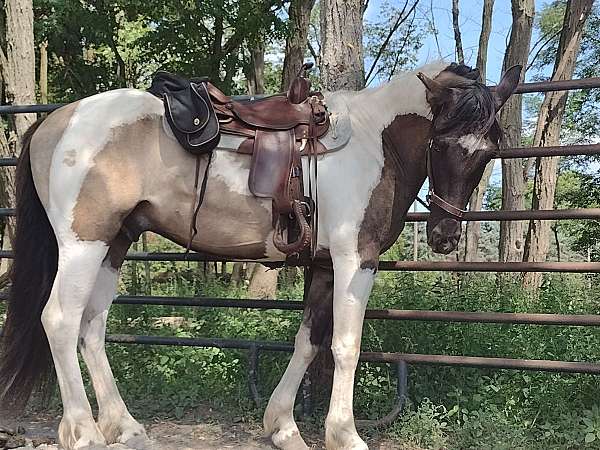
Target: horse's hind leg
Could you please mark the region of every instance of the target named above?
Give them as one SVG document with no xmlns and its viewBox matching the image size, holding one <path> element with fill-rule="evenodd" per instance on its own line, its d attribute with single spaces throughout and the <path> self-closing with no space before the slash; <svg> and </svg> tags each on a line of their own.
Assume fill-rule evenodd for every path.
<svg viewBox="0 0 600 450">
<path fill-rule="evenodd" d="M 120 395 L 113 376 L 105 350 L 105 342 L 106 322 L 109 309 L 117 289 L 118 272 L 131 241 L 120 234 L 112 243 L 107 255 L 100 268 L 90 300 L 83 314 L 79 343 L 79 347 L 88 369 L 96 394 L 99 410 L 98 425 L 108 443 L 122 443 L 134 448 L 142 448 L 147 439 L 144 427 L 132 417 Z"/>
<path fill-rule="evenodd" d="M 84 241 L 70 240 L 66 242 L 59 240 L 59 252 L 58 269 L 48 302 L 42 314 L 42 321 L 51 349 L 63 402 L 63 417 L 59 426 L 59 441 L 66 450 L 105 444 L 105 439 L 94 421 L 90 405 L 86 396 L 77 354 L 77 344 L 83 313 L 86 308 L 100 268 L 108 249 L 105 243 L 98 241 Z"/>
</svg>

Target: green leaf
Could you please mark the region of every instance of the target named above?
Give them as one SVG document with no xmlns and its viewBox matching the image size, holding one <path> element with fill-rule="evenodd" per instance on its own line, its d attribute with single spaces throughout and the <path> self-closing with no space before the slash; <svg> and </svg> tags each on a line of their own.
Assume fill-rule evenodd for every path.
<svg viewBox="0 0 600 450">
<path fill-rule="evenodd" d="M 585 443 L 590 443 L 595 441 L 596 439 L 596 435 L 593 433 L 587 433 L 585 439 Z"/>
</svg>

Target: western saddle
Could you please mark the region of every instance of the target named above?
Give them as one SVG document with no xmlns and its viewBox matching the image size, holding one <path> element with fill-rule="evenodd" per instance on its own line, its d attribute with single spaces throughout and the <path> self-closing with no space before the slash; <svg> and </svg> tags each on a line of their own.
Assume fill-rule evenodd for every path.
<svg viewBox="0 0 600 450">
<path fill-rule="evenodd" d="M 298 255 L 316 245 L 316 206 L 311 200 L 316 194 L 316 156 L 326 150 L 318 140 L 329 129 L 329 117 L 321 94 L 310 92 L 310 82 L 304 73 L 312 67 L 311 63 L 304 65 L 287 92 L 257 99 L 239 100 L 227 96 L 205 78 L 193 78 L 188 80 L 166 72 L 157 72 L 148 91 L 163 99 L 167 120 L 175 136 L 184 148 L 197 156 L 196 175 L 196 193 L 198 182 L 199 155 L 210 154 L 198 200 L 194 199 L 194 206 L 188 251 L 196 231 L 195 226 L 197 214 L 203 199 L 211 153 L 218 145 L 221 133 L 245 137 L 237 152 L 252 155 L 248 184 L 251 193 L 258 197 L 272 199 L 273 223 L 275 230 L 273 241 L 276 248 L 287 256 Z M 309 156 L 308 197 L 304 196 L 303 174 L 301 156 Z M 287 231 L 287 243 L 283 236 L 283 231 Z"/>
</svg>

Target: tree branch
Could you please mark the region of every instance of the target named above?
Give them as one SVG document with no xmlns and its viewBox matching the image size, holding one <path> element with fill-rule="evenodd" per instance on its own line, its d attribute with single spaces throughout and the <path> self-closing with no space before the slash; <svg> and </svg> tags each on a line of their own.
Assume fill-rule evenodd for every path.
<svg viewBox="0 0 600 450">
<path fill-rule="evenodd" d="M 397 53 L 393 68 L 390 72 L 388 79 L 388 83 L 390 81 L 396 70 L 399 63 L 400 57 L 404 50 L 404 49 L 413 30 L 413 26 L 416 16 L 416 12 L 415 12 L 412 19 L 404 38 L 402 44 Z"/>
<path fill-rule="evenodd" d="M 555 33 L 551 35 L 545 35 L 547 38 L 540 46 L 534 56 L 528 64 L 525 70 L 525 72 L 529 71 L 541 53 L 552 40 L 558 36 L 562 32 L 562 28 Z M 536 43 L 532 49 L 540 43 L 542 38 L 540 38 Z"/>
<path fill-rule="evenodd" d="M 464 51 L 463 51 L 461 35 L 459 21 L 459 0 L 452 0 L 452 13 L 454 34 L 456 47 L 457 58 L 459 64 L 464 64 Z"/>
<path fill-rule="evenodd" d="M 380 47 L 376 56 L 366 76 L 366 80 L 368 80 L 372 74 L 377 64 L 383 53 L 389 44 L 391 39 L 397 30 L 408 18 L 416 8 L 420 0 L 416 0 L 406 15 L 404 13 L 408 5 L 408 0 L 406 0 L 405 4 L 397 19 L 394 24 L 391 28 L 386 38 Z"/>
<path fill-rule="evenodd" d="M 318 55 L 309 39 L 307 42 L 308 48 L 315 62 L 315 65 L 320 68 L 320 60 Z"/>
</svg>

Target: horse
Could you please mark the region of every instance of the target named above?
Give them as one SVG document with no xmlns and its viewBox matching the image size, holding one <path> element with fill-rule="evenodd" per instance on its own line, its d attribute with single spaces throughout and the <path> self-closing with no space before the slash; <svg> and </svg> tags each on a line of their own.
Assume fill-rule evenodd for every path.
<svg viewBox="0 0 600 450">
<path fill-rule="evenodd" d="M 196 157 L 184 151 L 165 124 L 163 103 L 148 92 L 132 89 L 120 89 L 101 93 L 64 106 L 35 123 L 25 134 L 16 174 L 16 228 L 10 292 L 0 368 L 1 411 L 18 410 L 54 366 L 64 411 L 58 430 L 59 443 L 67 450 L 117 443 L 140 449 L 149 442 L 143 426 L 131 416 L 119 392 L 105 352 L 106 317 L 116 292 L 119 270 L 133 240 L 145 231 L 155 232 L 181 245 L 186 245 L 197 183 Z M 342 91 L 323 94 L 332 116 L 348 117 L 352 132 L 341 149 L 318 156 L 318 178 L 311 196 L 318 196 L 318 235 L 307 283 L 303 319 L 296 336 L 294 353 L 264 412 L 264 427 L 274 445 L 282 449 L 307 449 L 293 416 L 294 399 L 304 374 L 323 342 L 330 342 L 335 366 L 329 410 L 324 424 L 327 449 L 367 449 L 356 429 L 353 414 L 353 383 L 359 356 L 364 312 L 377 271 L 380 254 L 392 245 L 403 229 L 406 213 L 429 177 L 430 214 L 427 223 L 428 244 L 435 252 L 446 254 L 456 249 L 461 235 L 462 213 L 485 168 L 499 148 L 501 132 L 495 115 L 518 85 L 521 69 L 518 65 L 506 71 L 498 85 L 491 88 L 480 82 L 478 71 L 463 65 L 436 62 L 397 76 L 385 84 L 356 92 Z M 209 163 L 204 200 L 195 222 L 198 232 L 191 243 L 192 250 L 233 260 L 285 261 L 285 256 L 273 244 L 272 202 L 252 195 L 248 188 L 249 156 L 217 148 L 211 158 L 200 156 L 201 174 Z M 77 354 L 78 348 L 89 371 L 98 406 L 97 422 L 86 396 Z"/>
</svg>

